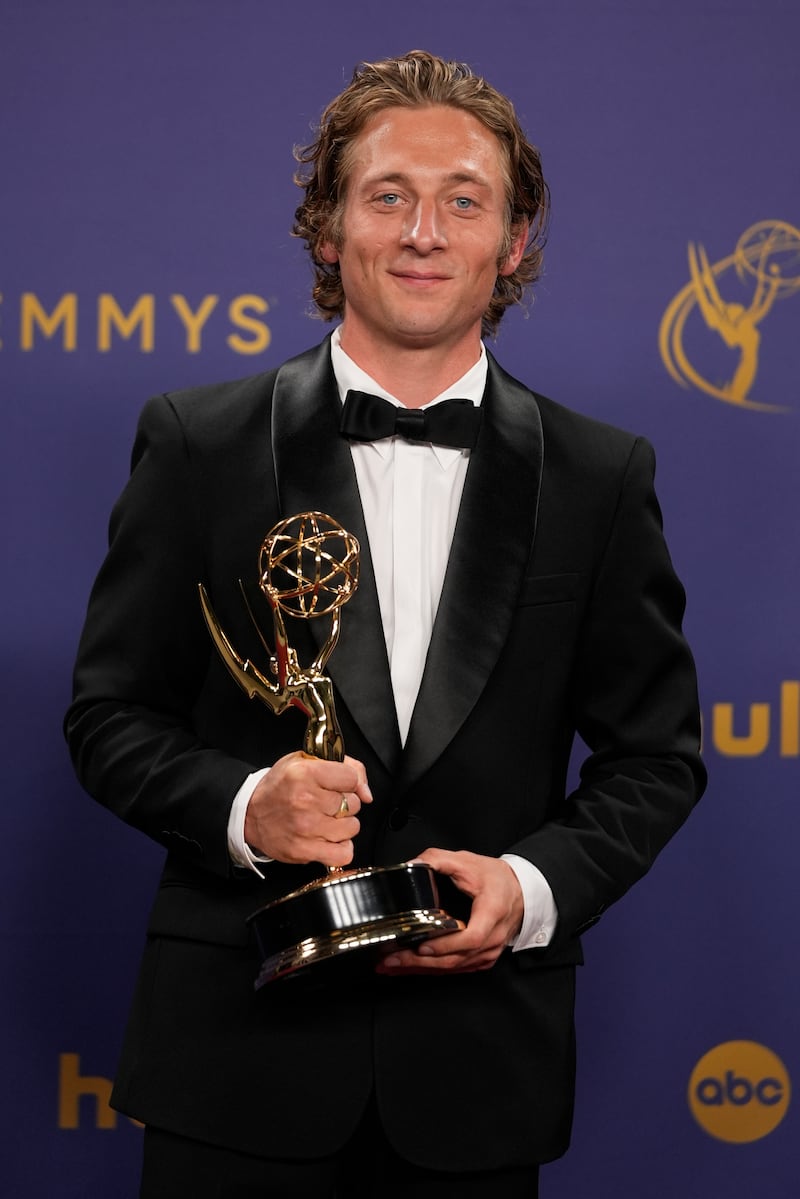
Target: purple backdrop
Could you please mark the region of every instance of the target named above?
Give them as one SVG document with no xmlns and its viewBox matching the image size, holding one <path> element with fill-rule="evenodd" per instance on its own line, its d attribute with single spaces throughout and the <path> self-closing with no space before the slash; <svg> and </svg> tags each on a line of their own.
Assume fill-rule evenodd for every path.
<svg viewBox="0 0 800 1199">
<path fill-rule="evenodd" d="M 563 3 L 406 0 L 401 12 L 311 0 L 298 13 L 258 0 L 143 0 L 127 7 L 94 0 L 5 0 L 0 38 L 3 192 L 0 323 L 3 421 L 1 474 L 6 571 L 2 622 L 5 794 L 0 810 L 4 865 L 1 1124 L 10 1146 L 7 1193 L 39 1199 L 133 1199 L 140 1130 L 104 1107 L 161 852 L 85 799 L 72 777 L 59 730 L 88 589 L 103 553 L 108 510 L 125 477 L 136 415 L 150 392 L 263 370 L 315 342 L 324 330 L 307 316 L 309 269 L 288 230 L 296 201 L 291 150 L 358 61 L 421 46 L 469 62 L 510 95 L 543 155 L 554 208 L 545 279 L 529 317 L 511 313 L 495 351 L 512 373 L 564 403 L 651 437 L 659 454 L 659 485 L 672 552 L 690 595 L 687 622 L 700 670 L 710 788 L 705 802 L 650 875 L 588 938 L 579 996 L 580 1075 L 573 1151 L 544 1173 L 543 1199 L 797 1197 L 797 1115 L 788 1095 L 798 1068 L 797 868 L 800 689 L 797 465 L 800 415 L 800 158 L 798 151 L 800 9 L 790 0 L 567 0 Z"/>
</svg>

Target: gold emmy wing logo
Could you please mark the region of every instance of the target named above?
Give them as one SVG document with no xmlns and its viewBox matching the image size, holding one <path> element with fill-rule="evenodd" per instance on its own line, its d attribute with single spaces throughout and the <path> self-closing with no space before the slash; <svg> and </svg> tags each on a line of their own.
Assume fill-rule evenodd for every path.
<svg viewBox="0 0 800 1199">
<path fill-rule="evenodd" d="M 731 255 L 711 264 L 703 245 L 688 244 L 689 281 L 668 305 L 659 329 L 659 348 L 664 363 L 671 376 L 683 387 L 695 387 L 708 394 L 738 407 L 773 412 L 786 411 L 785 407 L 750 399 L 758 370 L 761 335 L 759 328 L 777 301 L 787 299 L 800 290 L 800 230 L 784 221 L 759 221 L 744 231 Z M 686 334 L 699 319 L 730 349 L 738 354 L 738 361 L 727 380 L 711 381 L 691 359 L 686 349 Z M 731 295 L 734 286 L 741 295 L 743 287 L 750 302 L 745 303 L 724 298 Z"/>
</svg>

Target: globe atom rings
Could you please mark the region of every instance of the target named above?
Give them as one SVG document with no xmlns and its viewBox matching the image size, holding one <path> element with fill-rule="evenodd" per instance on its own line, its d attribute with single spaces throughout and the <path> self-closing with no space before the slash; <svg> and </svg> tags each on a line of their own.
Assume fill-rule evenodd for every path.
<svg viewBox="0 0 800 1199">
<path fill-rule="evenodd" d="M 784 297 L 800 290 L 800 230 L 783 221 L 760 221 L 748 228 L 740 237 L 735 250 L 735 264 L 741 278 L 746 272 L 762 283 L 771 282 L 780 297 Z"/>
<path fill-rule="evenodd" d="M 322 616 L 331 613 L 350 599 L 358 586 L 359 546 L 358 540 L 331 517 L 321 512 L 305 512 L 293 516 L 275 525 L 266 537 L 259 550 L 259 571 L 260 587 L 286 614 L 306 618 Z"/>
</svg>

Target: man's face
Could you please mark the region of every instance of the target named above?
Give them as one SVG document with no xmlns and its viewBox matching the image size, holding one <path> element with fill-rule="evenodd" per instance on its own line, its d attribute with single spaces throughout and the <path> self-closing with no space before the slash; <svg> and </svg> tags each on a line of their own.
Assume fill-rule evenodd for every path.
<svg viewBox="0 0 800 1199">
<path fill-rule="evenodd" d="M 418 108 L 388 108 L 374 115 L 350 147 L 348 177 L 341 224 L 341 246 L 326 241 L 321 250 L 325 261 L 339 263 L 345 299 L 343 347 L 363 358 L 386 347 L 467 349 L 475 357 L 484 312 L 492 296 L 497 275 L 513 273 L 524 251 L 528 229 L 519 230 L 507 257 L 497 266 L 505 231 L 506 196 L 500 144 L 494 134 L 467 112 L 444 106 Z"/>
</svg>

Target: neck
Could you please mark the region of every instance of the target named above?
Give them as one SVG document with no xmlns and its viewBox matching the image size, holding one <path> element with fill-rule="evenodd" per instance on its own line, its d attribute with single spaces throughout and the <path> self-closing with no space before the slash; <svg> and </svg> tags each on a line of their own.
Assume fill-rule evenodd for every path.
<svg viewBox="0 0 800 1199">
<path fill-rule="evenodd" d="M 481 347 L 479 334 L 454 346 L 432 345 L 403 345 L 395 342 L 385 345 L 355 336 L 348 328 L 346 320 L 341 326 L 341 348 L 354 362 L 403 405 L 410 408 L 418 408 L 428 403 L 462 377 L 480 359 Z"/>
</svg>

